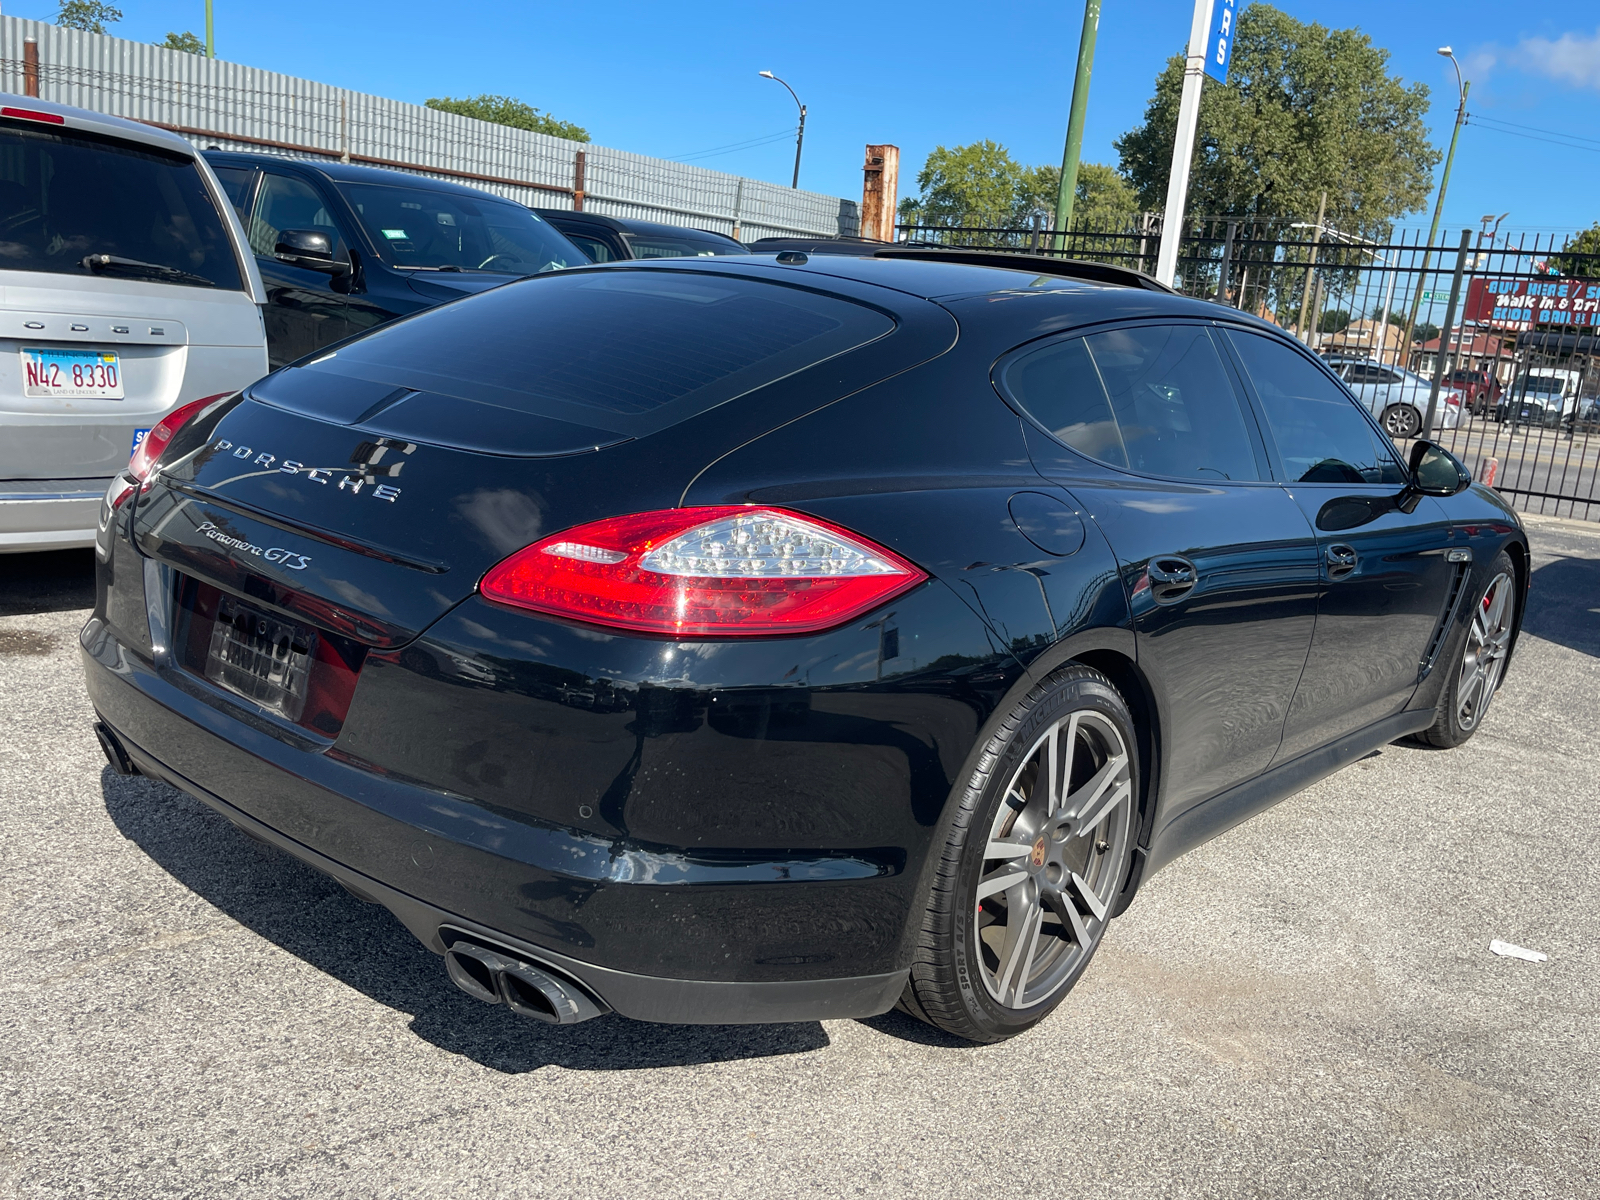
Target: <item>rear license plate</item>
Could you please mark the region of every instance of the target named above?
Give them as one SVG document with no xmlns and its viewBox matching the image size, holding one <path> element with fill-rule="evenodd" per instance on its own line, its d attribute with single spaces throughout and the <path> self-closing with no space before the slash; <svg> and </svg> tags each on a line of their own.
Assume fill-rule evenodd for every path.
<svg viewBox="0 0 1600 1200">
<path fill-rule="evenodd" d="M 113 352 L 98 350 L 24 348 L 20 350 L 25 398 L 92 398 L 120 400 L 124 398 L 119 356 Z"/>
<path fill-rule="evenodd" d="M 212 630 L 203 673 L 207 679 L 295 722 L 301 717 L 305 702 L 310 671 L 316 648 L 317 634 L 301 625 L 259 612 L 227 595 L 222 598 Z"/>
</svg>

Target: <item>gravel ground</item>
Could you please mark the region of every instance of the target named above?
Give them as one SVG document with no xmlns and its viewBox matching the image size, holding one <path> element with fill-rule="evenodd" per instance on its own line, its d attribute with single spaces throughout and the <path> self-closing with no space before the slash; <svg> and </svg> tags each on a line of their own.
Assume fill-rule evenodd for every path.
<svg viewBox="0 0 1600 1200">
<path fill-rule="evenodd" d="M 1040 1028 L 998 1048 L 959 1046 L 902 1017 L 765 1027 L 665 1028 L 609 1017 L 559 1031 L 472 1002 L 392 919 L 163 785 L 111 776 L 91 734 L 75 639 L 87 603 L 88 555 L 0 557 L 0 925 L 0 1193 L 4 1196 L 685 1196 L 1280 1197 L 1600 1195 L 1599 860 L 1591 853 L 1600 788 L 1595 730 L 1600 686 L 1600 529 L 1533 519 L 1535 598 L 1514 668 L 1481 734 L 1454 753 L 1393 745 L 1193 853 L 1150 881 L 1069 1000 Z M 1489 954 L 1495 937 L 1549 953 L 1540 965 Z"/>
</svg>

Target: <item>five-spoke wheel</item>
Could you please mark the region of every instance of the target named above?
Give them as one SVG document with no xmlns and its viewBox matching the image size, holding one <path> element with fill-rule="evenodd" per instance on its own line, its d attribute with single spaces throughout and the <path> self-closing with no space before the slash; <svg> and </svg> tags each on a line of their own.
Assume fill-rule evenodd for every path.
<svg viewBox="0 0 1600 1200">
<path fill-rule="evenodd" d="M 1469 626 L 1456 689 L 1457 723 L 1462 730 L 1469 732 L 1477 727 L 1488 708 L 1499 683 L 1511 642 L 1514 626 L 1513 580 L 1509 573 L 1501 572 L 1494 577 L 1477 605 Z"/>
</svg>

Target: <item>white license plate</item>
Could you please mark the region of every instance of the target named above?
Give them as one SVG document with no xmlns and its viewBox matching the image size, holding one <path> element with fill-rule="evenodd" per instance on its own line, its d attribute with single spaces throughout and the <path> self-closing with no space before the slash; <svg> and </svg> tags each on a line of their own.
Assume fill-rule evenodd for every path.
<svg viewBox="0 0 1600 1200">
<path fill-rule="evenodd" d="M 119 356 L 113 352 L 94 350 L 23 348 L 20 352 L 25 398 L 94 398 L 119 400 L 125 398 Z"/>
</svg>

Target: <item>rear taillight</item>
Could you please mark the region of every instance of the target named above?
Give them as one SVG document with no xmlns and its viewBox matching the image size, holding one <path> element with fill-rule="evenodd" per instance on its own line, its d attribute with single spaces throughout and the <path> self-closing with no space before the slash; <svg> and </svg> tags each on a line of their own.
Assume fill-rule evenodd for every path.
<svg viewBox="0 0 1600 1200">
<path fill-rule="evenodd" d="M 1445 404 L 1460 407 L 1462 403 L 1462 396 L 1456 392 L 1447 392 L 1443 397 Z"/>
<path fill-rule="evenodd" d="M 64 125 L 64 119 L 62 115 L 37 110 L 8 106 L 0 107 L 0 117 L 16 118 L 57 125 Z"/>
<path fill-rule="evenodd" d="M 225 398 L 233 393 L 221 393 L 202 398 L 181 406 L 170 413 L 149 431 L 134 451 L 126 473 L 139 485 L 148 481 L 163 452 L 181 428 L 214 402 Z"/>
<path fill-rule="evenodd" d="M 715 637 L 812 633 L 850 621 L 928 578 L 925 573 L 899 556 L 833 524 L 782 509 L 738 506 L 662 510 L 602 520 L 554 534 L 510 556 L 486 573 L 479 590 L 489 600 L 590 623 L 675 636 Z"/>
</svg>

